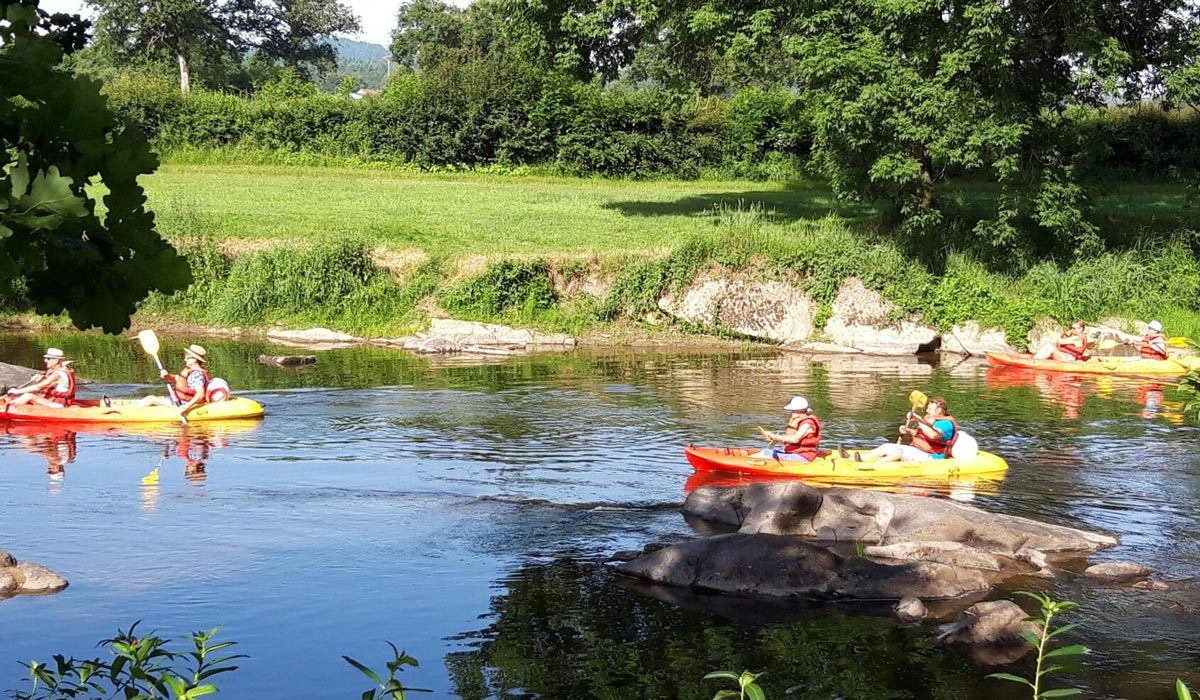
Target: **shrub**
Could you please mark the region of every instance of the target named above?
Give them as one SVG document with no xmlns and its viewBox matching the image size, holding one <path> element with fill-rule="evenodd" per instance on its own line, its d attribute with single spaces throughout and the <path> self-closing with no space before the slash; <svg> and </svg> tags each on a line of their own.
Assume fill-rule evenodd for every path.
<svg viewBox="0 0 1200 700">
<path fill-rule="evenodd" d="M 488 266 L 482 273 L 447 288 L 438 295 L 438 303 L 450 313 L 461 317 L 482 320 L 492 320 L 504 314 L 515 312 L 522 317 L 529 318 L 540 312 L 549 310 L 557 305 L 558 300 L 546 263 L 542 261 L 526 261 L 504 260 Z"/>
</svg>

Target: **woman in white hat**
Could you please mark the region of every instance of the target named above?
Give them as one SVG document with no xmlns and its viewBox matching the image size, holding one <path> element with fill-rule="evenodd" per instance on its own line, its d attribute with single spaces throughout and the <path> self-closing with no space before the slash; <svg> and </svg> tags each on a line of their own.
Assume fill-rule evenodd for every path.
<svg viewBox="0 0 1200 700">
<path fill-rule="evenodd" d="M 205 403 L 210 377 L 205 367 L 207 351 L 201 345 L 192 344 L 184 349 L 183 354 L 184 368 L 177 374 L 168 373 L 165 369 L 160 372 L 160 376 L 173 387 L 175 395 L 182 404 L 180 410 L 181 414 L 185 414 L 196 406 Z M 146 396 L 138 404 L 144 406 L 173 406 L 172 399 L 168 396 Z"/>
<path fill-rule="evenodd" d="M 786 430 L 783 434 L 771 432 L 759 426 L 760 433 L 770 442 L 772 446 L 760 452 L 760 456 L 792 461 L 811 462 L 817 457 L 822 430 L 821 422 L 814 414 L 806 398 L 801 396 L 794 396 L 784 409 L 791 412 Z M 782 450 L 773 446 L 781 444 Z"/>
<path fill-rule="evenodd" d="M 74 404 L 76 391 L 76 380 L 74 372 L 61 349 L 49 348 L 43 357 L 47 369 L 29 384 L 19 388 L 9 390 L 6 400 L 14 404 L 31 404 L 51 408 L 63 408 Z"/>
<path fill-rule="evenodd" d="M 1149 324 L 1147 334 L 1143 337 L 1140 349 L 1140 357 L 1144 359 L 1151 359 L 1164 360 L 1168 359 L 1168 341 L 1163 331 L 1163 324 L 1157 320 L 1152 320 Z"/>
</svg>

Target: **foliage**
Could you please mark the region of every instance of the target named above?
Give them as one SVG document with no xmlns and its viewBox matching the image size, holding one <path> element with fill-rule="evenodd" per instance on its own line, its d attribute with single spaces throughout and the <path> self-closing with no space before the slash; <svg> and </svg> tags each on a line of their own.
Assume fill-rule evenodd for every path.
<svg viewBox="0 0 1200 700">
<path fill-rule="evenodd" d="M 191 633 L 192 650 L 185 652 L 172 651 L 169 641 L 151 633 L 139 636 L 136 632 L 138 622 L 127 630 L 119 631 L 115 637 L 101 642 L 111 654 L 111 661 L 98 658 L 78 660 L 55 654 L 53 664 L 34 661 L 26 665 L 32 683 L 29 691 L 12 691 L 13 700 L 66 700 L 71 698 L 115 697 L 153 699 L 192 700 L 217 693 L 217 687 L 211 680 L 219 674 L 235 671 L 238 667 L 230 663 L 246 656 L 239 654 L 218 655 L 234 646 L 235 642 L 212 642 L 219 628 Z"/>
<path fill-rule="evenodd" d="M 1195 421 L 1200 421 L 1200 370 L 1194 370 L 1185 375 L 1181 380 L 1177 391 L 1186 398 L 1183 408 L 1183 413 L 1192 417 Z M 1200 350 L 1200 343 L 1189 339 L 1188 344 L 1195 350 Z"/>
<path fill-rule="evenodd" d="M 994 673 L 987 677 L 1023 684 L 1031 689 L 1033 700 L 1074 696 L 1082 692 L 1076 688 L 1043 690 L 1043 677 L 1064 669 L 1059 664 L 1046 665 L 1045 661 L 1087 654 L 1089 650 L 1081 645 L 1071 645 L 1048 649 L 1049 642 L 1054 638 L 1077 627 L 1078 623 L 1071 623 L 1052 629 L 1054 618 L 1077 610 L 1079 606 L 1071 601 L 1056 601 L 1046 595 L 1025 591 L 1016 592 L 1038 602 L 1041 608 L 1041 616 L 1028 618 L 1040 628 L 1040 633 L 1022 632 L 1021 637 L 1037 650 L 1036 669 L 1033 678 L 1029 679 L 1009 673 Z"/>
<path fill-rule="evenodd" d="M 399 7 L 391 48 L 392 58 L 402 66 L 412 69 L 429 70 L 449 62 L 457 62 L 505 53 L 506 43 L 505 28 L 495 0 L 478 0 L 466 9 L 438 0 L 405 0 Z"/>
<path fill-rule="evenodd" d="M 405 700 L 405 692 L 433 692 L 427 689 L 407 688 L 395 677 L 398 673 L 403 671 L 405 666 L 419 667 L 419 663 L 416 659 L 397 649 L 393 643 L 387 642 L 393 653 L 393 659 L 385 663 L 388 671 L 386 678 L 381 678 L 377 672 L 347 655 L 342 657 L 346 662 L 358 670 L 375 683 L 376 687 L 367 690 L 361 696 L 363 700 Z"/>
<path fill-rule="evenodd" d="M 254 45 L 258 52 L 269 60 L 277 60 L 306 79 L 310 78 L 313 71 L 319 74 L 330 72 L 337 67 L 337 55 L 334 48 L 326 39 L 337 33 L 355 33 L 361 29 L 359 19 L 341 0 L 259 0 L 253 26 L 255 36 Z"/>
<path fill-rule="evenodd" d="M 1188 687 L 1178 678 L 1175 686 L 1178 700 L 1192 700 L 1192 696 Z"/>
<path fill-rule="evenodd" d="M 126 328 L 137 303 L 153 290 L 169 292 L 186 285 L 190 278 L 186 262 L 158 235 L 138 178 L 157 169 L 157 159 L 138 130 L 126 126 L 108 109 L 95 81 L 76 77 L 57 66 L 64 53 L 56 39 L 74 50 L 78 26 L 62 16 L 51 18 L 38 11 L 36 0 L 0 0 L 0 157 L 0 288 L 12 288 L 17 277 L 23 277 L 24 294 L 39 313 L 51 315 L 66 311 L 78 328 L 97 326 L 114 333 Z M 103 185 L 105 216 L 99 216 L 89 187 Z"/>
<path fill-rule="evenodd" d="M 484 320 L 492 320 L 508 312 L 526 318 L 532 317 L 538 312 L 548 310 L 556 305 L 558 300 L 546 263 L 542 261 L 503 260 L 489 265 L 482 273 L 447 288 L 438 294 L 439 305 L 457 317 Z"/>
<path fill-rule="evenodd" d="M 703 680 L 712 680 L 717 679 L 730 680 L 737 684 L 739 690 L 721 689 L 714 695 L 713 700 L 758 700 L 765 700 L 765 693 L 756 680 L 762 675 L 744 671 L 740 674 L 730 671 L 715 671 L 705 675 Z"/>
</svg>

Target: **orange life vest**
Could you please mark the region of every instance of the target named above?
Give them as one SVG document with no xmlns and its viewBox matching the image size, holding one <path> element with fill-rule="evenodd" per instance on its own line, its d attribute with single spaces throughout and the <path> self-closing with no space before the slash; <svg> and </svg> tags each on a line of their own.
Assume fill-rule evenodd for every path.
<svg viewBox="0 0 1200 700">
<path fill-rule="evenodd" d="M 185 374 L 171 375 L 173 381 L 175 393 L 178 399 L 182 402 L 188 402 L 196 395 L 197 391 L 191 388 L 188 383 L 188 379 L 193 372 L 200 372 L 204 380 L 204 387 L 206 388 L 210 379 L 209 375 L 204 368 L 197 368 L 189 371 Z"/>
<path fill-rule="evenodd" d="M 1166 345 L 1166 337 L 1161 332 L 1155 331 L 1151 331 L 1144 336 L 1140 349 L 1140 357 L 1144 359 L 1153 359 L 1164 360 L 1168 359 L 1168 355 L 1165 349 Z M 1154 345 L 1154 341 L 1161 341 L 1158 348 Z"/>
<path fill-rule="evenodd" d="M 816 458 L 821 437 L 822 427 L 820 422 L 815 415 L 798 413 L 793 415 L 788 424 L 788 433 L 794 433 L 806 422 L 810 422 L 812 426 L 812 431 L 801 438 L 798 443 L 786 443 L 784 448 L 785 452 L 803 457 L 811 461 Z"/>
<path fill-rule="evenodd" d="M 913 436 L 911 445 L 929 454 L 949 456 L 950 449 L 957 440 L 959 433 L 957 423 L 953 416 L 945 415 L 935 419 L 933 423 L 944 420 L 950 421 L 953 426 L 953 434 L 948 441 L 941 438 L 940 431 L 934 430 L 939 433 L 938 437 L 929 439 L 919 428 Z"/>
<path fill-rule="evenodd" d="M 42 391 L 41 395 L 48 400 L 60 403 L 64 406 L 70 406 L 75 402 L 76 388 L 76 378 L 72 369 L 68 366 L 64 366 L 52 371 L 49 376 L 60 374 L 65 377 L 66 387 L 65 391 L 58 388 L 63 382 L 59 381 Z"/>
<path fill-rule="evenodd" d="M 1086 359 L 1087 355 L 1087 337 L 1082 333 L 1077 333 L 1071 332 L 1060 340 L 1058 347 L 1059 351 L 1069 354 L 1076 360 Z M 1067 341 L 1073 337 L 1080 339 L 1081 345 L 1068 344 Z"/>
</svg>

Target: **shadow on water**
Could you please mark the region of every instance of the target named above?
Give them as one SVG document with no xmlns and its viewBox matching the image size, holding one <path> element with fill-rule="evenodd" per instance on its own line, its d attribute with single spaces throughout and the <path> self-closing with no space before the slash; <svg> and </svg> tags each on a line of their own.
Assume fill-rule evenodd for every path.
<svg viewBox="0 0 1200 700">
<path fill-rule="evenodd" d="M 606 203 L 603 207 L 628 216 L 649 217 L 672 216 L 698 216 L 710 214 L 719 209 L 746 210 L 759 207 L 771 219 L 784 223 L 801 220 L 814 220 L 836 215 L 857 224 L 869 224 L 880 215 L 879 205 L 840 200 L 828 189 L 795 185 L 785 189 L 714 193 L 692 195 L 672 201 L 625 201 Z"/>
</svg>

